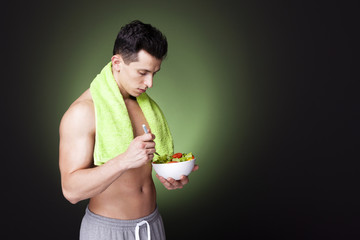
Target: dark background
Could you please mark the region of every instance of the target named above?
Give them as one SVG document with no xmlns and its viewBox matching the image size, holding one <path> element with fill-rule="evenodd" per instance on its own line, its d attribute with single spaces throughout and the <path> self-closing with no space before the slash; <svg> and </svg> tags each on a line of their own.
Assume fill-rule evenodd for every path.
<svg viewBox="0 0 360 240">
<path fill-rule="evenodd" d="M 241 138 L 235 122 L 242 115 L 237 109 L 238 89 L 241 85 L 236 77 L 237 64 L 236 53 L 240 46 L 227 46 L 227 41 L 218 41 L 218 47 L 228 52 L 232 59 L 226 59 L 226 68 L 218 71 L 230 72 L 231 78 L 223 81 L 227 87 L 219 90 L 233 107 L 225 119 L 219 120 L 224 127 L 223 148 L 219 150 L 233 171 L 222 172 L 217 178 L 216 186 L 196 199 L 191 207 L 163 214 L 168 239 L 200 239 L 206 235 L 214 239 L 360 239 L 359 176 L 359 107 L 358 103 L 359 59 L 356 51 L 359 7 L 358 3 L 341 1 L 246 1 L 196 2 L 181 2 L 183 14 L 195 13 L 200 20 L 209 8 L 216 9 L 213 20 L 220 19 L 228 24 L 222 26 L 230 34 L 218 39 L 239 38 L 240 33 L 246 32 L 248 56 L 246 62 L 249 78 L 245 80 L 250 97 L 246 128 L 247 134 L 245 140 Z M 67 17 L 61 14 L 67 8 L 75 7 L 75 11 L 83 11 L 86 5 L 57 2 L 38 2 L 4 1 L 2 5 L 2 84 L 2 106 L 5 111 L 2 115 L 3 136 L 2 193 L 2 235 L 16 240 L 20 235 L 42 239 L 76 239 L 86 201 L 74 206 L 62 198 L 59 172 L 47 172 L 37 167 L 42 162 L 57 160 L 58 152 L 54 152 L 53 159 L 43 159 L 41 152 L 50 147 L 40 141 L 38 134 L 50 113 L 39 112 L 38 101 L 52 101 L 50 93 L 48 99 L 36 98 L 39 80 L 34 69 L 41 69 L 43 60 L 38 53 L 43 45 L 38 43 L 57 31 L 51 24 Z M 61 66 L 56 74 L 61 74 Z"/>
</svg>

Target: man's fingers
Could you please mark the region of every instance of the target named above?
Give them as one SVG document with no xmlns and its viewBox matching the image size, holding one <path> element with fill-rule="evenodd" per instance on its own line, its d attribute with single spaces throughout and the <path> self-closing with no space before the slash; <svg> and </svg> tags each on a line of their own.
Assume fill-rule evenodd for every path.
<svg viewBox="0 0 360 240">
<path fill-rule="evenodd" d="M 147 133 L 145 134 L 144 134 L 140 136 L 139 135 L 140 140 L 145 141 L 143 142 L 153 141 L 155 139 L 155 135 L 151 133 Z"/>
<path fill-rule="evenodd" d="M 167 180 L 171 185 L 172 187 L 172 189 L 181 188 L 183 188 L 183 183 L 182 185 L 180 181 L 176 181 L 175 179 L 169 177 Z"/>
<path fill-rule="evenodd" d="M 156 176 L 165 187 L 166 188 L 169 190 L 173 189 L 172 188 L 171 183 L 166 180 L 166 179 L 162 177 L 157 174 L 156 175 Z"/>
<path fill-rule="evenodd" d="M 154 143 L 156 142 L 145 142 L 145 148 L 148 149 L 154 149 L 156 144 Z"/>
<path fill-rule="evenodd" d="M 182 185 L 188 184 L 189 180 L 189 178 L 188 177 L 183 175 L 182 177 L 181 175 L 180 181 Z"/>
<path fill-rule="evenodd" d="M 156 176 L 160 181 L 168 190 L 181 189 L 188 183 L 189 183 L 189 178 L 186 176 L 181 176 L 180 180 L 176 180 L 172 178 L 164 179 L 166 178 L 159 176 L 157 173 Z"/>
<path fill-rule="evenodd" d="M 196 163 L 194 167 L 192 170 L 192 171 L 196 171 L 200 168 L 199 167 Z"/>
<path fill-rule="evenodd" d="M 159 179 L 161 183 L 165 184 L 166 183 L 166 179 L 164 177 L 160 176 L 157 174 L 156 173 L 156 177 Z"/>
<path fill-rule="evenodd" d="M 177 180 L 174 179 L 169 177 L 170 178 L 166 179 L 162 177 L 157 174 L 156 175 L 156 176 L 165 187 L 166 188 L 169 190 L 177 189 L 180 188 L 180 189 L 184 187 L 184 185 L 188 184 L 189 183 L 189 179 L 187 176 L 183 175 L 181 176 L 180 180 L 175 181 Z M 199 168 L 198 164 L 197 166 L 196 164 L 192 170 L 193 171 L 197 171 Z"/>
</svg>

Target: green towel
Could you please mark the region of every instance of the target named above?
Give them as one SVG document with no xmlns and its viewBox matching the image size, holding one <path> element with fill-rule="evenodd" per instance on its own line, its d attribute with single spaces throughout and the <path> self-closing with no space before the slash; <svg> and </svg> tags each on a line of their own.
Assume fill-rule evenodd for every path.
<svg viewBox="0 0 360 240">
<path fill-rule="evenodd" d="M 102 70 L 92 82 L 90 86 L 91 93 L 95 108 L 96 122 L 96 132 L 94 152 L 94 164 L 99 165 L 103 164 L 109 160 L 126 151 L 130 143 L 134 138 L 132 126 L 126 106 L 120 91 L 112 73 L 112 65 L 110 61 Z M 148 123 L 152 133 L 155 135 L 156 150 L 160 155 L 169 154 L 173 154 L 174 149 L 172 137 L 166 120 L 158 105 L 144 92 L 136 99 Z"/>
</svg>

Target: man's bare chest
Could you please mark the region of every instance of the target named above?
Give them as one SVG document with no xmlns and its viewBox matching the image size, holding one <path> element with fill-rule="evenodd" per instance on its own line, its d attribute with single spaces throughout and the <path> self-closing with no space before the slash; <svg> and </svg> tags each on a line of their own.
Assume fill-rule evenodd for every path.
<svg viewBox="0 0 360 240">
<path fill-rule="evenodd" d="M 134 135 L 134 137 L 144 134 L 142 126 L 142 124 L 147 124 L 145 125 L 149 128 L 148 124 L 144 115 L 139 105 L 135 99 L 128 99 L 130 100 L 125 100 L 125 104 L 127 108 L 130 119 L 132 124 Z"/>
</svg>

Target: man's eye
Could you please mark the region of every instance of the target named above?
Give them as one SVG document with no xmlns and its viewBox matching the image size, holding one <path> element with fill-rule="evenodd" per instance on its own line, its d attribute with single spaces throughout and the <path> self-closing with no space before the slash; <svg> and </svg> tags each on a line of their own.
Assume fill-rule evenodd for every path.
<svg viewBox="0 0 360 240">
<path fill-rule="evenodd" d="M 145 76 L 146 74 L 146 72 L 139 72 L 140 75 Z"/>
</svg>

